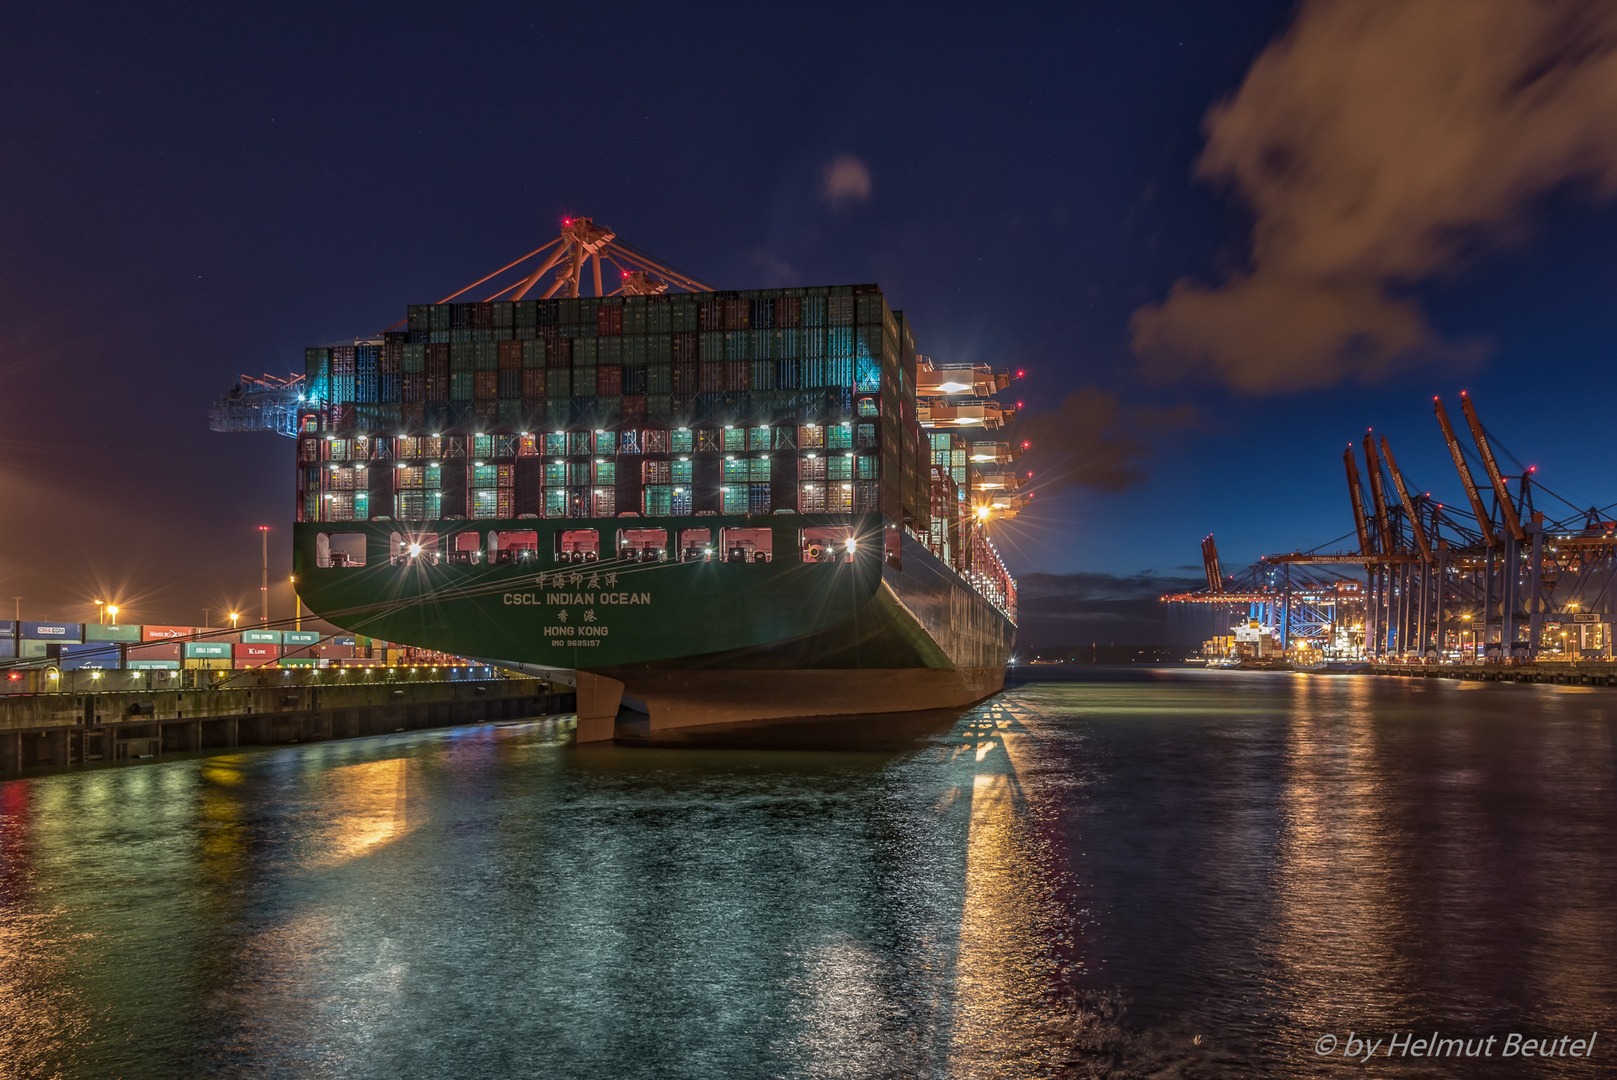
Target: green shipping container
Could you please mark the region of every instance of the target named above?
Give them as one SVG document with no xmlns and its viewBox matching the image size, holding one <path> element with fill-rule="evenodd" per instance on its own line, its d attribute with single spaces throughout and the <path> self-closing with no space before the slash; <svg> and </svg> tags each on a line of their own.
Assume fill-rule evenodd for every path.
<svg viewBox="0 0 1617 1080">
<path fill-rule="evenodd" d="M 281 645 L 283 641 L 283 632 L 276 630 L 244 630 L 241 634 L 242 643 L 272 644 Z"/>
<path fill-rule="evenodd" d="M 317 644 L 322 636 L 316 631 L 284 631 L 282 635 L 281 642 L 284 646 Z"/>
<path fill-rule="evenodd" d="M 220 658 L 229 659 L 232 655 L 232 645 L 228 642 L 186 642 L 184 648 L 184 654 L 186 659 L 211 659 Z"/>
<path fill-rule="evenodd" d="M 126 662 L 127 670 L 137 671 L 142 670 L 176 670 L 180 668 L 181 662 L 177 660 L 153 660 L 131 659 Z"/>
<path fill-rule="evenodd" d="M 283 657 L 276 663 L 283 668 L 313 668 L 318 667 L 319 661 L 311 657 Z"/>
<path fill-rule="evenodd" d="M 118 625 L 86 624 L 84 637 L 86 642 L 137 642 L 141 640 L 141 626 L 128 624 Z"/>
</svg>

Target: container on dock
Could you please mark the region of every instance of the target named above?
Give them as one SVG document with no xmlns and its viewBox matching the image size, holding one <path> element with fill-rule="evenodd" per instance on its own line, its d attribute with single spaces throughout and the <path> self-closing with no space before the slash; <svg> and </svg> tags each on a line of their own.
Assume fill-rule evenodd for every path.
<svg viewBox="0 0 1617 1080">
<path fill-rule="evenodd" d="M 318 631 L 282 631 L 281 645 L 290 647 L 296 645 L 300 646 L 320 643 L 321 635 Z"/>
<path fill-rule="evenodd" d="M 132 662 L 136 660 L 171 661 L 177 662 L 182 658 L 183 643 L 178 641 L 154 641 L 126 646 L 126 658 Z"/>
<path fill-rule="evenodd" d="M 30 639 L 25 638 L 18 641 L 17 657 L 25 659 L 45 658 L 48 654 L 48 649 L 53 645 L 60 645 L 60 641 Z"/>
<path fill-rule="evenodd" d="M 140 642 L 142 626 L 127 624 L 116 625 L 106 624 L 85 624 L 83 638 L 84 642 Z"/>
<path fill-rule="evenodd" d="M 248 642 L 232 645 L 232 655 L 234 659 L 252 661 L 257 664 L 261 664 L 277 659 L 280 653 L 279 645 Z"/>
<path fill-rule="evenodd" d="M 83 626 L 78 623 L 43 622 L 24 620 L 21 624 L 20 638 L 40 640 L 59 643 L 64 642 L 78 643 L 83 641 Z"/>
<path fill-rule="evenodd" d="M 121 645 L 114 642 L 92 642 L 88 643 L 64 643 L 51 646 L 49 656 L 63 670 L 116 670 L 122 667 Z"/>
<path fill-rule="evenodd" d="M 241 632 L 241 643 L 280 645 L 283 643 L 283 632 L 278 630 L 250 629 Z"/>
<path fill-rule="evenodd" d="M 17 644 L 15 640 L 8 636 L 0 636 L 0 658 L 12 658 L 16 656 Z"/>
<path fill-rule="evenodd" d="M 17 626 L 16 622 L 12 620 L 0 620 L 0 637 L 15 637 Z"/>
<path fill-rule="evenodd" d="M 204 670 L 227 671 L 232 669 L 234 661 L 227 656 L 223 658 L 212 657 L 200 658 L 187 658 L 182 662 L 185 668 L 195 670 Z"/>
<path fill-rule="evenodd" d="M 232 655 L 232 643 L 224 641 L 213 641 L 194 641 L 184 643 L 184 656 L 186 660 L 199 659 L 230 659 Z"/>
<path fill-rule="evenodd" d="M 193 632 L 193 627 L 167 626 L 147 624 L 141 627 L 141 641 L 155 641 L 190 637 Z"/>
<path fill-rule="evenodd" d="M 127 669 L 133 671 L 162 670 L 179 670 L 182 662 L 178 659 L 165 659 L 137 658 L 132 656 L 124 663 Z"/>
<path fill-rule="evenodd" d="M 319 661 L 313 657 L 301 656 L 283 657 L 279 662 L 279 666 L 285 668 L 313 668 L 319 666 Z"/>
</svg>

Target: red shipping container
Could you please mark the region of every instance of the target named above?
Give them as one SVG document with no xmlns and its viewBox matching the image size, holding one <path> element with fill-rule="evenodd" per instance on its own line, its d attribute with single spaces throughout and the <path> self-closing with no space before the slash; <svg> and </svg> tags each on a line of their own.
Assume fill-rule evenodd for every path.
<svg viewBox="0 0 1617 1080">
<path fill-rule="evenodd" d="M 597 309 L 597 336 L 617 336 L 622 334 L 622 306 L 609 306 L 604 304 Z"/>
<path fill-rule="evenodd" d="M 261 662 L 278 658 L 280 651 L 280 647 L 272 644 L 262 643 L 241 643 L 233 645 L 233 657 L 239 661 L 245 659 L 256 660 Z"/>
<path fill-rule="evenodd" d="M 148 641 L 163 640 L 189 637 L 193 632 L 193 628 L 189 627 L 148 625 L 142 627 L 142 641 Z"/>
<path fill-rule="evenodd" d="M 130 660 L 182 660 L 183 646 L 180 641 L 154 641 L 143 644 L 131 644 L 127 651 Z"/>
<path fill-rule="evenodd" d="M 597 394 L 605 396 L 617 396 L 621 394 L 621 367 L 614 365 L 607 365 L 598 367 L 597 374 Z"/>
<path fill-rule="evenodd" d="M 478 400 L 488 400 L 497 398 L 498 384 L 498 371 L 483 370 L 474 372 L 474 398 Z"/>
<path fill-rule="evenodd" d="M 497 342 L 498 348 L 497 363 L 499 370 L 510 370 L 522 368 L 522 349 L 523 343 L 520 339 Z"/>
</svg>

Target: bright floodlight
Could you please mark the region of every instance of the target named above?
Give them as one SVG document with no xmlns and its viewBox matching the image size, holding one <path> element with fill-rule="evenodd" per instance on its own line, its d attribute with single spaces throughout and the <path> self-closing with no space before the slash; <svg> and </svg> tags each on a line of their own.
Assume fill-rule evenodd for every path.
<svg viewBox="0 0 1617 1080">
<path fill-rule="evenodd" d="M 409 547 L 409 552 L 412 557 L 419 556 L 421 552 L 421 545 L 418 543 L 412 543 Z"/>
<path fill-rule="evenodd" d="M 856 552 L 856 540 L 852 537 L 848 537 L 845 541 L 845 547 L 847 552 L 852 553 Z"/>
</svg>

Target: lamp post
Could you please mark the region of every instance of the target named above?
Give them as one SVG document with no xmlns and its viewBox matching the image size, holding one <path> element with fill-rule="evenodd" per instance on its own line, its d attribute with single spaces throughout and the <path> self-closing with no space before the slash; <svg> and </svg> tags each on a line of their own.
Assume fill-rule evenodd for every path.
<svg viewBox="0 0 1617 1080">
<path fill-rule="evenodd" d="M 269 622 L 268 567 L 267 556 L 267 538 L 270 527 L 261 525 L 257 528 L 261 535 L 262 547 L 261 616 L 261 622 L 267 626 Z"/>
<path fill-rule="evenodd" d="M 233 611 L 229 613 L 229 617 L 232 623 L 232 629 L 235 630 L 240 616 L 238 612 Z"/>
<path fill-rule="evenodd" d="M 105 610 L 112 620 L 113 625 L 117 625 L 118 616 L 120 609 L 118 605 L 114 604 L 107 606 Z"/>
<path fill-rule="evenodd" d="M 1461 642 L 1462 660 L 1465 652 L 1465 633 L 1469 628 L 1472 632 L 1473 639 L 1472 644 L 1472 662 L 1475 662 L 1475 641 L 1474 630 L 1469 625 L 1473 615 L 1466 613 L 1461 615 L 1462 622 L 1467 625 L 1462 626 L 1461 637 Z"/>
<path fill-rule="evenodd" d="M 105 602 L 97 598 L 94 602 L 98 609 L 98 624 L 104 625 L 105 621 Z"/>
<path fill-rule="evenodd" d="M 300 631 L 301 629 L 301 598 L 296 589 L 296 576 L 292 575 L 288 577 L 293 589 L 295 606 L 295 616 L 294 629 Z"/>
</svg>

